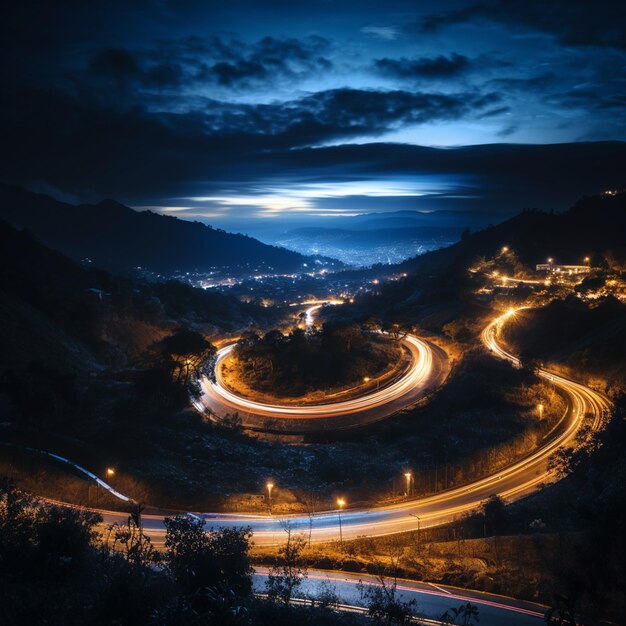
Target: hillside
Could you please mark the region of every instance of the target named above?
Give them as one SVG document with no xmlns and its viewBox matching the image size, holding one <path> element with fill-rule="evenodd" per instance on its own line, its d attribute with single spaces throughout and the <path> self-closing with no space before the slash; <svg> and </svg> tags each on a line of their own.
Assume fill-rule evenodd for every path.
<svg viewBox="0 0 626 626">
<path fill-rule="evenodd" d="M 527 210 L 502 223 L 474 233 L 466 233 L 461 241 L 449 247 L 429 252 L 393 266 L 376 266 L 367 270 L 345 272 L 346 277 L 363 279 L 408 274 L 406 278 L 383 285 L 376 294 L 361 298 L 354 306 L 346 306 L 328 313 L 333 316 L 365 318 L 373 316 L 410 324 L 420 323 L 424 328 L 438 332 L 448 323 L 462 316 L 472 317 L 481 313 L 478 303 L 468 295 L 470 288 L 468 269 L 479 257 L 492 257 L 505 245 L 514 250 L 520 262 L 531 268 L 551 257 L 558 263 L 580 263 L 585 256 L 591 257 L 593 265 L 611 265 L 623 269 L 626 259 L 626 192 L 615 195 L 603 195 L 584 198 L 569 210 L 562 213 L 549 213 L 536 210 Z"/>
<path fill-rule="evenodd" d="M 571 370 L 571 375 L 604 378 L 612 386 L 623 391 L 626 378 L 626 305 L 614 298 L 603 299 L 591 306 L 573 295 L 563 300 L 556 300 L 544 307 L 520 311 L 517 323 L 508 325 L 505 330 L 504 339 L 522 359 L 533 359 L 548 360 L 564 365 Z"/>
<path fill-rule="evenodd" d="M 436 251 L 408 260 L 396 267 L 397 271 L 412 271 L 470 261 L 475 256 L 493 256 L 503 244 L 514 248 L 520 260 L 530 266 L 544 262 L 547 256 L 554 258 L 556 263 L 578 263 L 586 256 L 604 258 L 623 263 L 626 258 L 626 239 L 623 234 L 626 230 L 626 192 L 613 195 L 597 195 L 583 198 L 567 211 L 560 213 L 546 212 L 529 209 L 499 224 L 474 233 L 469 233 L 458 243 L 448 248 Z"/>
<path fill-rule="evenodd" d="M 233 297 L 194 288 L 175 281 L 145 284 L 118 277 L 93 268 L 85 269 L 61 254 L 42 245 L 30 233 L 18 231 L 0 219 L 0 342 L 3 347 L 0 358 L 0 369 L 25 367 L 34 360 L 65 371 L 98 371 L 106 367 L 124 367 L 134 362 L 149 345 L 181 326 L 197 329 L 206 334 L 244 328 L 254 323 L 270 322 L 276 313 L 256 305 L 243 303 Z"/>
<path fill-rule="evenodd" d="M 126 271 L 137 266 L 167 275 L 177 271 L 205 271 L 216 266 L 263 268 L 285 271 L 297 270 L 308 260 L 300 254 L 262 243 L 248 236 L 228 233 L 197 222 L 190 222 L 148 211 L 138 212 L 112 200 L 106 200 L 94 205 L 73 205 L 61 202 L 44 195 L 32 193 L 12 185 L 0 185 L 0 217 L 16 227 L 29 229 L 46 245 L 65 254 L 75 260 L 90 259 L 96 266 L 115 271 Z"/>
</svg>

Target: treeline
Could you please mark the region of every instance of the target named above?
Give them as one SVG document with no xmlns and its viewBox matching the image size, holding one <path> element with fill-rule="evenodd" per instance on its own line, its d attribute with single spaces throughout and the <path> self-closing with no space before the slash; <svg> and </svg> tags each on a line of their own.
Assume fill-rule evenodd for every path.
<svg viewBox="0 0 626 626">
<path fill-rule="evenodd" d="M 400 349 L 396 342 L 367 332 L 356 324 L 340 323 L 326 323 L 319 329 L 294 329 L 287 336 L 275 329 L 262 336 L 255 333 L 245 333 L 233 352 L 238 362 L 240 375 L 248 385 L 257 390 L 286 395 L 302 395 L 310 391 L 333 388 L 362 381 L 364 377 L 373 377 L 385 371 L 400 355 Z"/>
<path fill-rule="evenodd" d="M 308 573 L 303 551 L 306 541 L 286 528 L 286 542 L 279 550 L 265 582 L 254 586 L 250 551 L 253 537 L 249 528 L 207 529 L 203 521 L 186 514 L 165 519 L 164 550 L 157 551 L 148 536 L 143 533 L 140 510 L 133 510 L 125 523 L 116 523 L 103 528 L 101 517 L 94 512 L 42 503 L 2 480 L 0 484 L 0 597 L 3 626 L 15 626 L 43 624 L 51 626 L 136 626 L 287 626 L 292 624 L 337 626 L 394 625 L 417 623 L 415 601 L 406 602 L 396 590 L 396 583 L 381 577 L 378 585 L 361 585 L 357 587 L 367 614 L 363 615 L 338 611 L 341 599 L 331 584 L 322 584 L 317 594 L 304 594 L 300 588 Z M 478 610 L 470 604 L 450 609 L 442 618 L 451 624 L 460 618 L 470 619 L 461 623 L 476 623 Z M 303 604 L 293 604 L 295 597 L 307 599 Z"/>
<path fill-rule="evenodd" d="M 554 359 L 573 368 L 577 376 L 583 375 L 602 378 L 611 385 L 623 391 L 626 373 L 626 305 L 611 295 L 588 304 L 574 295 L 561 300 L 554 300 L 544 307 L 520 311 L 517 317 L 518 323 L 506 325 L 504 332 L 506 339 L 524 361 Z"/>
</svg>

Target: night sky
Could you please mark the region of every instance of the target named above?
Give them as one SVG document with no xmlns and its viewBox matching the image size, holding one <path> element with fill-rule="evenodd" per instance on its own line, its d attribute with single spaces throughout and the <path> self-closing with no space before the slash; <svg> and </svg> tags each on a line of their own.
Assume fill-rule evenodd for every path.
<svg viewBox="0 0 626 626">
<path fill-rule="evenodd" d="M 563 0 L 510 2 L 318 1 L 299 2 L 222 0 L 218 2 L 107 2 L 15 3 L 2 19 L 3 92 L 0 104 L 3 123 L 3 179 L 71 201 L 94 201 L 111 196 L 138 208 L 150 207 L 183 217 L 201 217 L 220 226 L 238 225 L 251 218 L 330 217 L 370 211 L 454 209 L 505 212 L 529 206 L 562 210 L 582 194 L 626 183 L 625 145 L 589 143 L 626 140 L 626 2 Z"/>
</svg>

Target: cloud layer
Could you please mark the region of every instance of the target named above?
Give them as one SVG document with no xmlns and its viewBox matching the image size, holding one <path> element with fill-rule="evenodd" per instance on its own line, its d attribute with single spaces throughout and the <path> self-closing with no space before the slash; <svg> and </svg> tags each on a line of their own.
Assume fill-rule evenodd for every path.
<svg viewBox="0 0 626 626">
<path fill-rule="evenodd" d="M 256 215 L 277 206 L 276 212 L 324 210 L 324 214 L 424 205 L 510 210 L 516 204 L 540 204 L 535 188 L 553 209 L 577 193 L 622 183 L 623 150 L 620 144 L 582 145 L 561 150 L 540 144 L 626 139 L 626 13 L 622 4 L 600 0 L 592 4 L 581 0 L 446 2 L 436 12 L 407 0 L 335 2 L 331 20 L 325 0 L 314 0 L 297 9 L 278 0 L 259 3 L 248 0 L 172 3 L 153 0 L 70 3 L 52 6 L 26 1 L 13 5 L 0 33 L 4 72 L 0 114 L 3 123 L 4 179 L 88 200 L 111 195 L 140 206 L 171 206 L 185 213 Z M 212 202 L 184 204 L 180 198 L 215 198 Z M 594 159 L 603 166 L 579 166 L 585 158 Z M 484 148 L 450 149 L 463 144 L 485 144 Z M 528 146 L 488 146 L 505 141 Z M 567 167 L 545 157 L 562 159 Z"/>
</svg>

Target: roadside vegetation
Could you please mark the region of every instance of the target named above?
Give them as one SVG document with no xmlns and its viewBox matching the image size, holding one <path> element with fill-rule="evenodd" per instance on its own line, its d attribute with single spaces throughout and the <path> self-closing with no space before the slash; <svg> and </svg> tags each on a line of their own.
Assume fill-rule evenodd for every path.
<svg viewBox="0 0 626 626">
<path fill-rule="evenodd" d="M 341 599 L 331 586 L 323 586 L 317 595 L 307 597 L 298 590 L 308 571 L 302 558 L 303 540 L 288 533 L 285 545 L 280 548 L 267 580 L 253 588 L 253 571 L 250 553 L 253 537 L 248 528 L 215 530 L 205 527 L 204 522 L 185 515 L 167 518 L 163 551 L 157 550 L 143 532 L 139 512 L 130 515 L 126 523 L 103 526 L 101 517 L 97 513 L 40 503 L 3 480 L 0 484 L 0 597 L 3 625 L 46 624 L 53 626 L 97 626 L 105 624 L 159 626 L 276 626 L 325 624 L 331 626 L 401 625 L 409 623 L 417 608 L 414 603 L 404 603 L 395 593 L 395 585 L 381 577 L 380 586 L 364 586 L 362 593 L 365 615 L 337 611 Z M 303 598 L 305 603 L 293 605 L 295 598 Z"/>
<path fill-rule="evenodd" d="M 601 386 L 611 395 L 626 390 L 626 304 L 611 295 L 586 302 L 572 294 L 562 299 L 556 299 L 544 307 L 519 311 L 517 323 L 506 325 L 504 338 L 523 359 L 548 361 L 570 375 Z"/>
<path fill-rule="evenodd" d="M 245 333 L 233 352 L 233 359 L 228 380 L 236 386 L 238 380 L 244 380 L 247 387 L 263 393 L 270 393 L 275 396 L 301 396 L 318 391 L 331 392 L 346 385 L 361 385 L 364 379 L 375 378 L 384 374 L 402 358 L 400 341 L 368 332 L 357 324 L 339 323 L 326 323 L 319 329 L 312 328 L 305 330 L 295 328 L 287 336 L 276 330 L 271 331 L 262 336 L 255 333 Z"/>
</svg>

